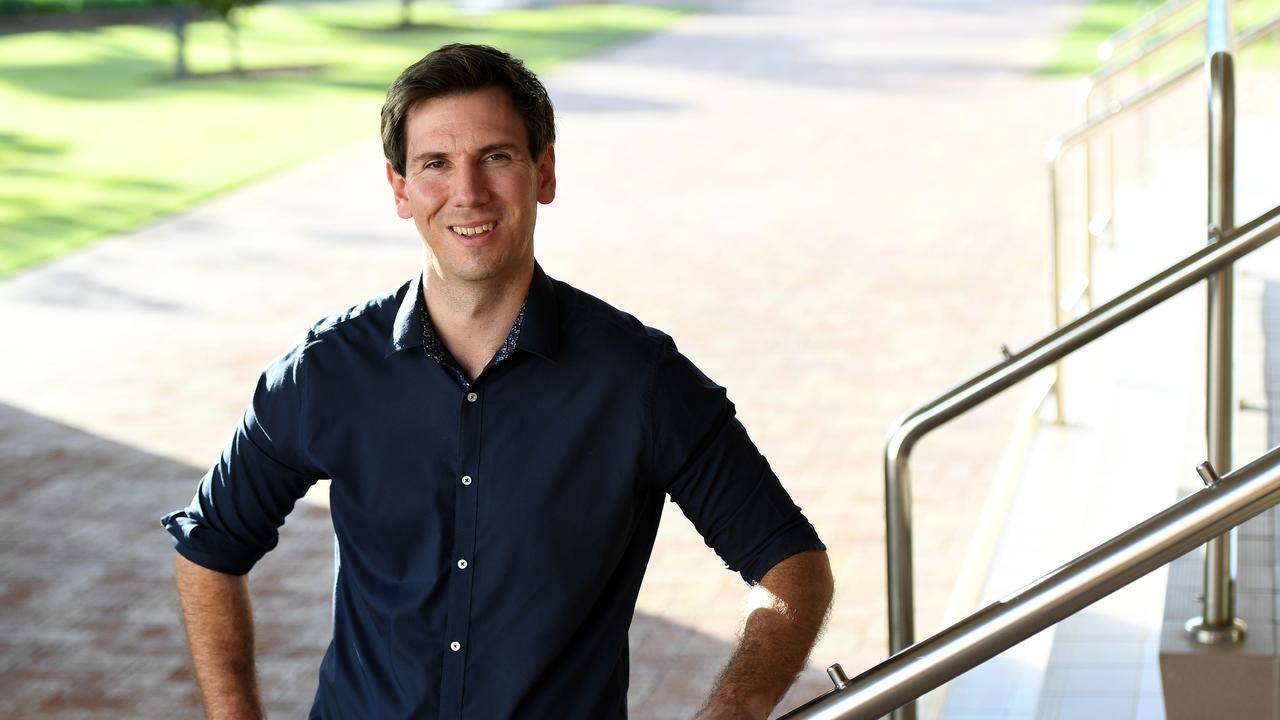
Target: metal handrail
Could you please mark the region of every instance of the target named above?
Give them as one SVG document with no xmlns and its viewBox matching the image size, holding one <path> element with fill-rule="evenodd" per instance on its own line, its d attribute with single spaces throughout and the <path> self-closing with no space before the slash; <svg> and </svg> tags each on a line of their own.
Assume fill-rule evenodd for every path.
<svg viewBox="0 0 1280 720">
<path fill-rule="evenodd" d="M 1168 2 L 1144 16 L 1132 24 L 1114 33 L 1099 45 L 1096 53 L 1099 60 L 1105 63 L 1112 59 L 1120 51 L 1138 41 L 1155 33 L 1169 21 L 1186 11 L 1205 4 L 1205 0 L 1184 0 L 1180 2 Z"/>
<path fill-rule="evenodd" d="M 1280 206 L 1256 218 L 1248 227 L 1233 229 L 1229 223 L 1210 222 L 1210 246 L 1188 257 L 1090 313 L 1065 324 L 1016 356 L 1007 354 L 1005 360 L 903 417 L 890 431 L 885 452 L 886 519 L 890 652 L 900 652 L 914 640 L 910 450 L 925 434 L 1044 368 L 1193 284 L 1228 269 L 1234 260 L 1280 234 Z M 1058 236 L 1057 189 L 1057 162 L 1064 150 L 1114 121 L 1122 113 L 1152 101 L 1201 67 L 1198 62 L 1161 84 L 1112 107 L 1107 113 L 1057 137 L 1049 146 L 1054 224 L 1055 263 L 1054 274 L 1055 323 L 1062 323 L 1056 310 L 1060 303 L 1060 276 L 1056 263 Z M 1280 13 L 1241 36 L 1238 43 L 1242 48 L 1280 27 Z M 1222 73 L 1213 70 L 1224 62 L 1210 54 L 1203 64 L 1209 69 L 1211 98 L 1221 93 Z M 1226 0 L 1210 0 L 1209 15 L 1219 15 L 1217 26 L 1227 29 Z M 910 720 L 915 717 L 913 702 L 893 712 L 894 720 Z M 1061 413 L 1061 365 L 1054 381 Z M 1205 43 L 1212 49 L 1217 42 L 1211 32 Z M 1220 591 L 1207 581 L 1207 593 Z M 1219 572 L 1220 567 L 1207 568 L 1206 575 Z M 1214 621 L 1202 623 L 1214 629 Z M 1207 604 L 1205 617 L 1212 615 Z M 1197 627 L 1192 634 L 1206 629 Z M 1215 243 L 1215 235 L 1224 238 Z"/>
<path fill-rule="evenodd" d="M 1206 73 L 1209 79 L 1208 120 L 1209 169 L 1208 220 L 1210 225 L 1229 230 L 1234 224 L 1235 171 L 1235 88 L 1233 64 L 1233 34 L 1226 0 L 1210 0 L 1206 32 Z M 1206 354 L 1206 433 L 1209 461 L 1225 471 L 1233 467 L 1234 408 L 1233 377 L 1233 318 L 1234 274 L 1231 268 L 1226 268 L 1209 279 L 1207 297 Z M 1245 624 L 1235 616 L 1232 559 L 1233 537 L 1230 533 L 1211 539 L 1205 549 L 1204 580 L 1205 589 L 1201 615 L 1187 621 L 1186 628 L 1194 640 L 1201 643 L 1238 642 L 1245 638 Z"/>
<path fill-rule="evenodd" d="M 781 720 L 872 720 L 894 710 L 1188 552 L 1194 548 L 1280 503 L 1280 445 L 1243 467 L 1220 478 L 1209 461 L 1196 468 L 1206 485 L 1173 505 L 1021 589 L 847 681 L 838 664 L 828 670 L 837 688 L 782 716 Z"/>
<path fill-rule="evenodd" d="M 1083 279 L 1070 285 L 1071 293 L 1065 293 L 1059 260 L 1062 242 L 1062 215 L 1059 200 L 1059 181 L 1062 159 L 1068 150 L 1100 133 L 1124 115 L 1145 106 L 1177 89 L 1181 82 L 1200 73 L 1205 65 L 1204 59 L 1186 65 L 1167 77 L 1164 81 L 1108 106 L 1106 111 L 1058 135 L 1047 143 L 1045 152 L 1049 175 L 1050 215 L 1052 243 L 1052 282 L 1054 325 L 1062 325 L 1084 298 L 1091 307 L 1093 281 L 1091 268 L 1087 269 Z M 1240 34 L 1236 42 L 1238 48 L 1242 49 L 1269 36 L 1280 27 L 1280 12 Z M 1059 380 L 1053 387 L 1060 417 L 1064 406 L 1060 367 Z M 1091 233 L 1090 247 L 1086 248 L 1087 263 L 1091 263 L 1093 253 Z"/>
<path fill-rule="evenodd" d="M 891 430 L 885 446 L 885 479 L 890 652 L 899 652 L 914 641 L 914 620 L 910 456 L 915 444 L 927 433 L 1025 379 L 1193 285 L 1230 266 L 1235 261 L 1280 235 L 1280 205 L 1243 226 L 1225 234 L 1219 241 L 1197 251 L 1103 305 L 1061 327 L 1026 348 L 902 417 Z"/>
<path fill-rule="evenodd" d="M 1094 100 L 1098 93 L 1107 88 L 1112 80 L 1158 51 L 1168 47 L 1189 34 L 1205 26 L 1206 15 L 1197 15 L 1184 24 L 1166 34 L 1160 36 L 1155 42 L 1142 46 L 1137 53 L 1120 61 L 1106 65 L 1081 81 L 1078 93 L 1082 120 L 1087 123 L 1094 115 Z M 1280 12 L 1250 29 L 1243 30 L 1240 36 L 1240 47 L 1244 47 L 1266 37 L 1270 31 L 1280 27 Z M 1113 209 L 1096 214 L 1091 206 L 1087 214 L 1090 225 L 1090 238 L 1096 238 L 1107 232 L 1114 221 Z M 1173 85 L 1193 73 L 1203 65 L 1202 59 L 1197 61 L 1180 69 L 1176 75 L 1166 80 Z M 1085 168 L 1086 196 L 1092 206 L 1093 195 L 1091 188 L 1094 162 L 1090 154 Z M 1110 197 L 1109 208 L 1115 208 L 1114 182 L 1108 182 Z M 1114 175 L 1114 157 L 1109 157 L 1110 175 Z M 1091 140 L 1096 131 L 1081 140 Z M 1107 100 L 1104 105 L 1111 106 L 1111 102 Z"/>
<path fill-rule="evenodd" d="M 1168 47 L 1177 41 L 1202 28 L 1206 21 L 1204 15 L 1196 15 L 1177 28 L 1159 36 L 1156 40 L 1141 47 L 1138 52 L 1121 60 L 1104 65 L 1082 81 L 1087 88 L 1086 95 L 1091 94 L 1099 86 L 1112 79 L 1146 59 L 1156 52 Z"/>
<path fill-rule="evenodd" d="M 1101 93 L 1104 105 L 1112 101 L 1112 84 L 1117 78 L 1162 50 L 1172 47 L 1179 41 L 1203 27 L 1206 21 L 1204 14 L 1197 13 L 1186 22 L 1140 46 L 1136 53 L 1128 54 L 1121 60 L 1108 63 L 1081 81 L 1077 94 L 1081 110 L 1080 118 L 1086 122 L 1094 113 L 1095 98 Z M 1094 191 L 1095 143 L 1092 139 L 1086 143 L 1084 178 L 1088 240 L 1084 293 L 1087 305 L 1092 306 L 1093 249 L 1097 239 L 1108 235 L 1114 243 L 1115 209 L 1116 205 L 1115 184 L 1115 149 L 1112 133 L 1105 135 L 1105 209 L 1097 210 Z"/>
<path fill-rule="evenodd" d="M 1046 157 L 1052 161 L 1060 156 L 1067 149 L 1110 125 L 1119 116 L 1143 106 L 1165 95 L 1179 83 L 1203 68 L 1205 60 L 1201 58 L 1182 67 L 1157 85 L 1147 88 L 1122 101 L 1109 104 L 1102 115 L 1088 118 L 1079 125 L 1058 135 L 1046 144 Z M 1241 32 L 1236 42 L 1236 50 L 1242 49 L 1265 38 L 1280 27 L 1280 12 Z M 1201 19 L 1196 26 L 1203 25 L 1205 20 Z"/>
</svg>

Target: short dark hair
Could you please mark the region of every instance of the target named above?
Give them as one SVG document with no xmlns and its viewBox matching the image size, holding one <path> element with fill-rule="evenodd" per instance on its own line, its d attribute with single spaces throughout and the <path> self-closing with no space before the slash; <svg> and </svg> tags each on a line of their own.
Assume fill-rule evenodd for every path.
<svg viewBox="0 0 1280 720">
<path fill-rule="evenodd" d="M 414 106 L 425 100 L 498 87 L 506 91 L 525 126 L 530 154 L 536 160 L 555 139 L 554 112 L 546 89 L 534 74 L 525 67 L 523 62 L 507 53 L 489 46 L 473 44 L 449 44 L 435 50 L 404 70 L 389 88 L 381 115 L 381 133 L 385 156 L 397 173 L 403 176 L 406 170 L 407 141 L 405 137 L 405 127 L 408 115 Z"/>
</svg>

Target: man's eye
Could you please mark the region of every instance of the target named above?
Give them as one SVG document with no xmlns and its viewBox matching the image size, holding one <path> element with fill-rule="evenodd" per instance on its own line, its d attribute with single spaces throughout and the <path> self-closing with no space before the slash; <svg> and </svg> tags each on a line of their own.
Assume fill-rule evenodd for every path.
<svg viewBox="0 0 1280 720">
<path fill-rule="evenodd" d="M 499 162 L 506 161 L 510 159 L 509 155 L 505 153 L 494 153 L 489 155 L 488 155 L 486 159 L 491 162 Z"/>
<path fill-rule="evenodd" d="M 424 169 L 431 170 L 438 170 L 443 169 L 445 165 L 444 161 L 440 160 L 434 160 L 428 162 L 423 165 Z"/>
</svg>

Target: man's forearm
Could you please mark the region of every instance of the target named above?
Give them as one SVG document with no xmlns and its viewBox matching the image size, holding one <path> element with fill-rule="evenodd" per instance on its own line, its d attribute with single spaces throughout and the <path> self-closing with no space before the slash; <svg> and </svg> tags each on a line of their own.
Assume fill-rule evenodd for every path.
<svg viewBox="0 0 1280 720">
<path fill-rule="evenodd" d="M 771 569 L 752 592 L 753 600 L 738 647 L 720 676 L 708 702 L 699 715 L 699 720 L 765 720 L 806 664 L 809 654 L 825 622 L 833 593 L 833 583 L 829 564 L 825 551 L 808 551 L 788 558 Z"/>
<path fill-rule="evenodd" d="M 246 577 L 229 575 L 206 569 L 177 555 L 175 566 L 177 584 L 192 661 L 201 692 L 206 715 L 209 720 L 255 720 L 265 717 L 257 685 L 254 654 L 254 634 L 250 599 Z"/>
</svg>

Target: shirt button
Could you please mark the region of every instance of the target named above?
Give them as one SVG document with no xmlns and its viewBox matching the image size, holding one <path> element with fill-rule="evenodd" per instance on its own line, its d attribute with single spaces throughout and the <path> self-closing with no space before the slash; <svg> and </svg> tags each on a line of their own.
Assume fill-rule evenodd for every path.
<svg viewBox="0 0 1280 720">
<path fill-rule="evenodd" d="M 467 560 L 463 559 L 458 559 L 457 565 L 459 569 L 466 569 L 468 565 Z"/>
<path fill-rule="evenodd" d="M 450 643 L 450 649 L 455 652 L 460 650 L 461 645 L 458 641 L 454 641 Z"/>
<path fill-rule="evenodd" d="M 461 477 L 461 481 L 464 486 L 469 486 L 472 482 L 472 477 L 468 475 Z"/>
<path fill-rule="evenodd" d="M 469 392 L 466 396 L 466 400 L 473 403 L 478 400 L 478 395 L 474 392 Z"/>
</svg>

